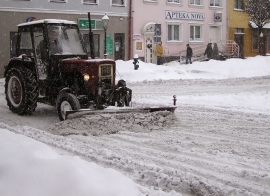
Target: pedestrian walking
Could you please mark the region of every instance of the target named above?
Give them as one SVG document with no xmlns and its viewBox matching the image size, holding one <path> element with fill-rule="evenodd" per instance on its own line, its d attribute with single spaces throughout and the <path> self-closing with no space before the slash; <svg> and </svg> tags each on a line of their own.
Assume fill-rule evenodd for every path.
<svg viewBox="0 0 270 196">
<path fill-rule="evenodd" d="M 157 65 L 161 65 L 162 64 L 161 60 L 162 54 L 163 56 L 163 51 L 162 42 L 158 43 L 156 50 L 157 61 Z"/>
<path fill-rule="evenodd" d="M 212 59 L 213 57 L 212 56 L 213 54 L 212 43 L 208 43 L 207 47 L 204 54 L 205 56 L 206 54 L 208 59 Z"/>
<path fill-rule="evenodd" d="M 186 55 L 186 63 L 187 65 L 189 60 L 190 64 L 192 64 L 191 57 L 192 59 L 193 53 L 192 48 L 188 45 L 190 44 L 185 45 L 187 46 Z"/>
<path fill-rule="evenodd" d="M 218 48 L 217 43 L 214 43 L 213 50 L 213 56 L 212 54 L 213 58 L 213 59 L 218 60 L 220 60 L 219 56 L 219 52 Z"/>
</svg>

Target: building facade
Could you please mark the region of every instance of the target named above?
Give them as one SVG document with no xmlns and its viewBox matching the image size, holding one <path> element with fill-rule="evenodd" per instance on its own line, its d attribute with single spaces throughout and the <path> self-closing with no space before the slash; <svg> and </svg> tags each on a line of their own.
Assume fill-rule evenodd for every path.
<svg viewBox="0 0 270 196">
<path fill-rule="evenodd" d="M 77 22 L 80 28 L 84 41 L 87 52 L 90 53 L 88 19 L 88 12 L 91 12 L 91 25 L 94 35 L 95 49 L 94 47 L 95 56 L 103 58 L 104 54 L 104 48 L 105 32 L 103 27 L 102 18 L 105 14 L 109 17 L 109 25 L 106 31 L 106 43 L 108 58 L 119 60 L 117 59 L 127 60 L 130 43 L 129 42 L 129 28 L 130 24 L 129 13 L 129 0 L 109 0 L 105 1 L 101 0 L 77 0 L 79 1 L 71 0 L 0 0 L 0 26 L 1 24 L 0 32 L 1 36 L 0 43 L 1 47 L 0 52 L 0 78 L 4 77 L 4 66 L 8 64 L 9 60 L 14 54 L 14 48 L 16 41 L 17 24 L 26 22 L 26 18 L 33 17 L 37 19 L 63 19 Z"/>
<path fill-rule="evenodd" d="M 227 32 L 227 0 L 142 0 L 140 1 L 133 1 L 133 11 L 132 15 L 133 21 L 133 54 L 137 54 L 139 58 L 148 63 L 156 63 L 155 49 L 158 42 L 162 42 L 166 56 L 179 56 L 181 52 L 186 50 L 186 45 L 189 44 L 192 48 L 203 47 L 204 49 L 209 42 L 213 43 L 228 39 Z"/>
<path fill-rule="evenodd" d="M 257 26 L 250 22 L 250 17 L 245 11 L 245 5 L 247 1 L 248 0 L 228 0 L 228 32 L 229 38 L 230 40 L 234 40 L 240 47 L 240 57 L 244 58 L 247 57 L 255 56 L 259 54 L 258 42 L 260 38 L 260 36 L 262 36 L 263 42 L 264 54 L 268 52 L 269 54 L 270 52 L 270 24 L 265 25 L 263 29 L 263 34 L 261 35 L 258 34 Z"/>
<path fill-rule="evenodd" d="M 246 13 L 244 8 L 245 6 L 245 0 L 228 0 L 228 31 L 229 39 L 234 41 L 239 45 L 240 49 L 240 57 L 244 58 L 248 56 L 254 56 L 255 54 L 253 50 L 252 52 L 252 30 L 249 25 L 250 18 L 248 14 Z"/>
</svg>

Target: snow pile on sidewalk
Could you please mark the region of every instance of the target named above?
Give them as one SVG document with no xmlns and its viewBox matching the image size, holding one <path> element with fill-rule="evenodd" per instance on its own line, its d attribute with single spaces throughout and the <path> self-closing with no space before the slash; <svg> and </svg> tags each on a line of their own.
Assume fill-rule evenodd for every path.
<svg viewBox="0 0 270 196">
<path fill-rule="evenodd" d="M 88 136 L 90 135 L 95 136 L 107 134 L 112 134 L 116 133 L 120 131 L 143 132 L 149 132 L 155 130 L 161 131 L 170 126 L 171 126 L 176 119 L 174 113 L 167 111 L 157 111 L 159 112 L 145 113 L 126 113 L 116 114 L 118 113 L 110 114 L 103 114 L 85 115 L 79 118 L 68 119 L 64 121 L 54 124 L 49 130 L 51 133 L 64 136 L 69 135 L 81 135 Z"/>
<path fill-rule="evenodd" d="M 10 196 L 14 195 L 29 196 L 75 196 L 73 195 L 84 196 L 94 195 L 103 196 L 113 195 L 122 196 L 145 196 L 143 195 L 155 196 L 159 195 L 166 196 L 182 196 L 179 194 L 174 191 L 168 193 L 158 190 L 148 189 L 137 184 L 129 178 L 117 171 L 109 168 L 103 168 L 93 162 L 88 162 L 76 156 L 60 155 L 48 146 L 38 141 L 20 134 L 17 134 L 2 128 L 6 126 L 0 123 L 0 153 L 3 157 L 0 162 L 1 173 L 0 184 L 0 195 Z M 39 135 L 36 131 L 35 135 Z"/>
</svg>

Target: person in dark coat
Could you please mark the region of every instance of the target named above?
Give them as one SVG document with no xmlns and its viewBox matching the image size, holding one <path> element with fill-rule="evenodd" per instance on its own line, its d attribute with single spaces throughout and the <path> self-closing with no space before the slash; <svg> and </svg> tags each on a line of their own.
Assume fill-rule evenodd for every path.
<svg viewBox="0 0 270 196">
<path fill-rule="evenodd" d="M 208 59 L 212 59 L 213 57 L 212 56 L 213 54 L 212 43 L 208 43 L 207 47 L 204 54 L 205 56 L 206 54 Z"/>
<path fill-rule="evenodd" d="M 219 52 L 218 48 L 217 43 L 214 43 L 213 52 L 213 56 L 212 54 L 213 59 L 218 60 L 219 60 Z"/>
<path fill-rule="evenodd" d="M 187 65 L 189 60 L 190 64 L 192 64 L 191 58 L 193 54 L 192 48 L 188 45 L 190 44 L 185 45 L 187 46 L 186 55 L 186 63 Z"/>
</svg>

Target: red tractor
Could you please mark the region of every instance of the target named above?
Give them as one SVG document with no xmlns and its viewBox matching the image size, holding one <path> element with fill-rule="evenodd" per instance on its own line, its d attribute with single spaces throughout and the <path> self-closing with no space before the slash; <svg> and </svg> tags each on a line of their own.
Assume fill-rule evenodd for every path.
<svg viewBox="0 0 270 196">
<path fill-rule="evenodd" d="M 11 111 L 20 115 L 30 115 L 34 112 L 38 102 L 56 106 L 60 120 L 65 120 L 67 111 L 75 111 L 92 107 L 96 109 L 103 109 L 109 106 L 129 106 L 131 101 L 132 91 L 126 87 L 126 82 L 122 80 L 115 82 L 116 65 L 114 60 L 106 59 L 97 59 L 89 58 L 83 45 L 78 26 L 75 22 L 64 20 L 45 19 L 24 23 L 18 25 L 18 36 L 16 48 L 16 57 L 12 58 L 7 66 L 5 66 L 5 91 L 7 103 Z"/>
</svg>

